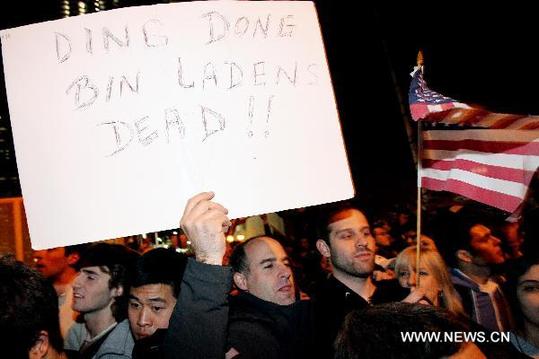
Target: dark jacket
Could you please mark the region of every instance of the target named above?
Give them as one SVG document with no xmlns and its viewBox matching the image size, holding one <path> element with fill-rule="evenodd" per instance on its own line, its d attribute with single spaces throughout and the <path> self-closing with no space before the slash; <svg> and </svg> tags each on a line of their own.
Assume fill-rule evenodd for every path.
<svg viewBox="0 0 539 359">
<path fill-rule="evenodd" d="M 168 331 L 167 329 L 158 329 L 155 333 L 150 336 L 140 339 L 135 341 L 135 343 L 132 355 L 132 359 L 162 359 L 165 357 L 163 351 L 163 343 Z"/>
<path fill-rule="evenodd" d="M 332 276 L 321 285 L 317 291 L 313 301 L 315 318 L 315 335 L 317 348 L 316 352 L 318 358 L 333 358 L 333 344 L 342 325 L 347 314 L 354 310 L 358 310 L 367 307 L 369 303 L 364 299 L 334 277 Z M 370 304 L 378 304 L 403 300 L 409 294 L 409 290 L 401 287 L 396 280 L 387 280 L 385 281 L 375 282 L 376 290 L 370 298 Z"/>
<path fill-rule="evenodd" d="M 488 293 L 482 291 L 479 285 L 468 277 L 461 271 L 453 268 L 451 271 L 451 278 L 454 285 L 461 298 L 464 310 L 473 320 L 488 329 L 495 331 L 508 331 L 512 326 L 512 317 L 508 303 L 501 289 L 501 285 L 503 280 L 497 277 L 491 279 L 499 285 L 494 295 L 496 300 L 495 302 Z M 501 327 L 497 320 L 496 313 L 497 309 L 501 323 Z"/>
<path fill-rule="evenodd" d="M 171 317 L 168 330 L 163 343 L 164 358 L 175 358 L 190 359 L 194 358 L 209 359 L 216 358 L 223 359 L 226 348 L 226 331 L 229 311 L 228 306 L 228 294 L 231 288 L 232 273 L 230 267 L 217 266 L 198 263 L 190 257 L 184 275 L 178 300 Z"/>
<path fill-rule="evenodd" d="M 298 301 L 293 304 L 284 306 L 265 301 L 246 292 L 230 298 L 230 307 L 228 349 L 232 348 L 240 354 L 236 358 L 284 358 L 312 358 L 313 339 L 312 320 L 312 307 L 310 301 Z"/>
</svg>

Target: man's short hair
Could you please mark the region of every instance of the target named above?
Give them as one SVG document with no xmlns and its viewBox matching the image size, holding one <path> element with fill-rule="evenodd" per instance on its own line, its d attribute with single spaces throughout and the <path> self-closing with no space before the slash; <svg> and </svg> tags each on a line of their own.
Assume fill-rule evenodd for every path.
<svg viewBox="0 0 539 359">
<path fill-rule="evenodd" d="M 269 238 L 281 243 L 279 240 L 271 236 L 265 234 L 250 238 L 242 242 L 235 246 L 231 255 L 229 259 L 229 264 L 234 272 L 243 273 L 245 274 L 249 272 L 249 264 L 247 258 L 246 252 L 245 251 L 246 245 L 252 241 L 262 238 Z"/>
<path fill-rule="evenodd" d="M 448 209 L 440 210 L 429 225 L 430 230 L 435 238 L 437 239 L 436 244 L 445 262 L 452 267 L 456 267 L 458 263 L 456 255 L 458 250 L 466 250 L 475 256 L 476 252 L 471 246 L 471 237 L 470 230 L 477 225 L 483 225 L 491 229 L 495 227 L 494 224 L 499 222 L 500 218 L 498 213 L 492 213 L 485 211 L 481 208 L 472 207 L 465 207 L 455 213 L 452 212 Z"/>
<path fill-rule="evenodd" d="M 350 312 L 347 316 L 335 343 L 336 359 L 367 358 L 377 357 L 384 358 L 431 358 L 436 359 L 454 354 L 460 350 L 462 343 L 454 342 L 404 341 L 401 333 L 422 332 L 463 332 L 469 329 L 465 324 L 448 312 L 436 307 L 423 305 L 398 302 L 366 307 L 364 310 Z"/>
<path fill-rule="evenodd" d="M 144 285 L 155 284 L 163 284 L 171 286 L 174 297 L 178 298 L 181 284 L 187 261 L 187 257 L 173 250 L 162 248 L 157 248 L 147 252 L 138 259 L 135 268 L 133 279 L 132 287 L 136 288 Z"/>
<path fill-rule="evenodd" d="M 10 257 L 1 257 L 0 263 L 0 337 L 5 344 L 1 349 L 3 358 L 28 358 L 29 351 L 36 343 L 41 331 L 47 331 L 49 343 L 58 353 L 63 352 L 63 343 L 60 331 L 58 305 L 58 297 L 52 285 L 37 272 Z"/>
<path fill-rule="evenodd" d="M 330 232 L 329 226 L 333 223 L 348 217 L 349 216 L 347 212 L 355 210 L 360 212 L 364 214 L 365 212 L 357 206 L 352 203 L 348 201 L 342 201 L 329 204 L 324 206 L 318 220 L 318 237 L 323 240 L 330 246 L 329 236 Z"/>
<path fill-rule="evenodd" d="M 85 251 L 77 266 L 79 269 L 87 267 L 97 266 L 104 272 L 110 275 L 109 288 L 123 287 L 123 296 L 117 297 L 112 308 L 114 317 L 119 322 L 127 317 L 127 300 L 136 262 L 140 255 L 136 252 L 122 245 L 117 244 L 97 243 L 88 247 Z"/>
</svg>

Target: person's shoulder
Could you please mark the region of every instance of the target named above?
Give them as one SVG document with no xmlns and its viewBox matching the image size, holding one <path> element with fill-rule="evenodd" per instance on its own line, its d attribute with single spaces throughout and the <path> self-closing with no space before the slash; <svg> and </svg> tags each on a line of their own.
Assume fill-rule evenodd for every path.
<svg viewBox="0 0 539 359">
<path fill-rule="evenodd" d="M 341 282 L 331 275 L 320 282 L 313 291 L 313 298 L 318 301 L 325 301 L 330 300 L 336 296 L 344 295 L 344 291 L 351 290 Z"/>
<path fill-rule="evenodd" d="M 87 331 L 85 327 L 84 323 L 74 323 L 69 329 L 66 336 L 64 343 L 64 348 L 68 350 L 73 350 L 78 351 L 87 335 Z"/>
<path fill-rule="evenodd" d="M 262 317 L 242 315 L 244 316 L 237 316 L 229 322 L 228 333 L 228 344 L 229 348 L 233 348 L 245 357 L 255 357 L 266 356 L 271 352 L 278 353 L 280 346 L 279 340 L 273 331 L 271 321 Z"/>
<path fill-rule="evenodd" d="M 129 323 L 127 319 L 126 319 L 121 322 L 116 325 L 116 326 L 110 333 L 101 346 L 96 356 L 99 358 L 99 355 L 104 355 L 101 357 L 105 358 L 114 357 L 114 355 L 121 357 L 126 355 L 130 357 L 132 353 L 134 346 L 134 340 L 130 330 Z"/>
</svg>

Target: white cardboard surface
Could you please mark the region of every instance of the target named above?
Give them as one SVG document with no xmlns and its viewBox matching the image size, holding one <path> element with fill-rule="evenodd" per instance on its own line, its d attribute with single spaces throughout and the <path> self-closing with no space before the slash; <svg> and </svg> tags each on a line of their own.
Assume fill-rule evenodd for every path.
<svg viewBox="0 0 539 359">
<path fill-rule="evenodd" d="M 333 91 L 314 5 L 309 2 L 217 2 L 213 1 L 132 7 L 9 29 L 1 32 L 2 51 L 9 107 L 20 177 L 33 248 L 39 249 L 100 240 L 178 227 L 181 214 L 188 198 L 201 191 L 214 190 L 217 195 L 215 200 L 226 206 L 233 218 L 335 201 L 352 197 L 354 192 L 340 129 Z"/>
</svg>

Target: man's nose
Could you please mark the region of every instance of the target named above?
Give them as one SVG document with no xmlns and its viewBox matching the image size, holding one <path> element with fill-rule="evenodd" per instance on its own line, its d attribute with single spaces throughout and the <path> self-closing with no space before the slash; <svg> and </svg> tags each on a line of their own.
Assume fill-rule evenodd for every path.
<svg viewBox="0 0 539 359">
<path fill-rule="evenodd" d="M 279 277 L 282 278 L 289 278 L 292 274 L 291 268 L 289 266 L 282 264 L 281 263 L 279 270 Z"/>
<path fill-rule="evenodd" d="M 364 247 L 368 248 L 369 240 L 372 236 L 370 234 L 368 235 L 363 235 L 359 234 L 361 235 L 357 235 L 356 244 L 357 247 Z"/>
<path fill-rule="evenodd" d="M 81 276 L 82 275 L 78 274 L 73 281 L 72 287 L 75 288 L 79 288 L 80 286 L 80 280 Z"/>
<path fill-rule="evenodd" d="M 150 326 L 151 326 L 151 316 L 149 312 L 149 309 L 143 307 L 140 311 L 137 320 L 137 325 L 141 327 Z"/>
</svg>

